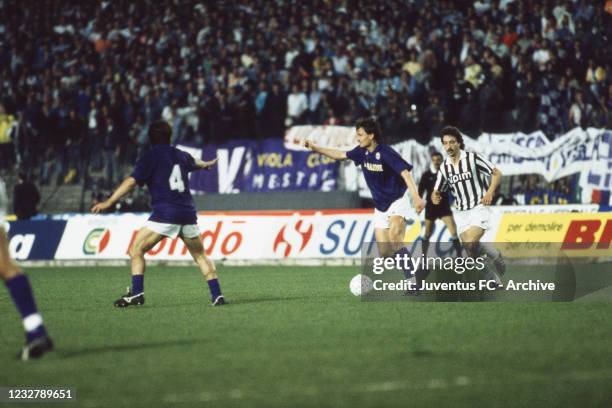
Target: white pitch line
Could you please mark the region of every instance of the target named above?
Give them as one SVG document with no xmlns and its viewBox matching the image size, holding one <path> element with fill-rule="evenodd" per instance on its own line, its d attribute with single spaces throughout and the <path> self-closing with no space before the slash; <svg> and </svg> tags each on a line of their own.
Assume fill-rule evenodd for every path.
<svg viewBox="0 0 612 408">
<path fill-rule="evenodd" d="M 405 389 L 419 390 L 432 389 L 442 389 L 457 386 L 466 386 L 472 383 L 469 377 L 465 376 L 458 376 L 451 380 L 436 378 L 438 379 L 430 379 L 423 383 L 418 383 L 411 381 L 390 381 L 375 383 L 370 383 L 356 389 L 357 392 L 387 392 Z"/>
<path fill-rule="evenodd" d="M 360 384 L 351 389 L 348 393 L 370 393 L 391 392 L 401 390 L 437 390 L 458 387 L 464 387 L 473 385 L 480 386 L 490 386 L 504 381 L 488 378 L 476 379 L 462 375 L 450 379 L 436 378 L 416 382 L 407 380 L 397 381 L 389 381 Z M 556 375 L 528 373 L 521 373 L 521 377 L 515 377 L 512 382 L 517 383 L 547 382 L 566 381 L 582 382 L 612 378 L 612 370 L 604 369 L 605 370 L 581 371 L 572 371 Z M 225 392 L 212 392 L 208 391 L 166 394 L 163 398 L 163 402 L 169 404 L 203 402 L 246 399 L 250 399 L 241 389 L 233 389 Z M 311 385 L 302 389 L 278 390 L 278 394 L 284 397 L 306 396 L 311 397 L 322 394 L 328 391 Z"/>
<path fill-rule="evenodd" d="M 174 393 L 166 394 L 163 398 L 163 402 L 172 404 L 179 403 L 206 402 L 225 400 L 231 400 L 242 399 L 244 395 L 242 391 L 238 389 L 233 389 L 226 393 L 216 393 L 207 391 L 188 393 Z"/>
</svg>

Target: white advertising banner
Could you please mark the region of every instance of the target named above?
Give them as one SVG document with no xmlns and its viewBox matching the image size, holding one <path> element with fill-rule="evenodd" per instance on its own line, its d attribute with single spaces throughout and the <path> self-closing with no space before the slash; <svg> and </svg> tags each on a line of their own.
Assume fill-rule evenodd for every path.
<svg viewBox="0 0 612 408">
<path fill-rule="evenodd" d="M 200 213 L 197 219 L 205 252 L 214 259 L 229 259 L 244 260 L 298 258 L 335 258 L 360 257 L 361 243 L 373 240 L 372 209 L 365 210 L 256 212 L 244 213 Z M 70 218 L 56 254 L 56 259 L 128 259 L 128 252 L 138 230 L 145 223 L 147 216 L 110 215 L 104 216 L 83 215 Z M 163 260 L 190 260 L 190 256 L 181 240 L 177 238 L 163 240 L 148 253 L 148 258 Z"/>
<path fill-rule="evenodd" d="M 222 212 L 199 212 L 198 223 L 205 252 L 213 259 L 223 259 L 253 261 L 258 260 L 309 259 L 337 259 L 360 258 L 362 244 L 374 241 L 374 229 L 372 221 L 373 209 L 348 210 L 294 211 Z M 99 216 L 87 215 L 75 216 L 69 219 L 55 255 L 56 260 L 107 259 L 128 259 L 128 252 L 137 232 L 148 218 L 147 214 L 138 215 L 124 214 Z M 492 227 L 482 240 L 495 241 L 497 228 L 504 213 L 553 213 L 596 212 L 598 206 L 549 206 L 491 207 L 493 214 L 491 222 Z M 147 259 L 166 260 L 191 260 L 190 256 L 181 239 L 163 240 L 147 254 Z M 424 231 L 423 214 L 417 218 L 408 221 L 405 242 L 415 242 Z M 431 241 L 436 242 L 448 241 L 450 237 L 444 224 L 438 220 Z"/>
</svg>

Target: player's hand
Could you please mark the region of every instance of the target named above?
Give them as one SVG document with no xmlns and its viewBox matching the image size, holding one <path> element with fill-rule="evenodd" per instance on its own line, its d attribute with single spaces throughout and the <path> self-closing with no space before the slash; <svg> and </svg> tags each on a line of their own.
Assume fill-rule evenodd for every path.
<svg viewBox="0 0 612 408">
<path fill-rule="evenodd" d="M 313 142 L 309 140 L 305 140 L 304 142 L 304 146 L 306 149 L 313 150 L 315 149 L 315 146 Z"/>
<path fill-rule="evenodd" d="M 434 205 L 436 205 L 440 204 L 441 200 L 441 195 L 439 191 L 433 191 L 432 195 L 431 196 L 431 200 Z"/>
<path fill-rule="evenodd" d="M 491 205 L 491 204 L 493 200 L 493 193 L 487 191 L 484 195 L 481 200 L 481 203 L 484 205 Z"/>
<path fill-rule="evenodd" d="M 205 160 L 203 169 L 208 170 L 209 170 L 218 162 L 218 158 L 215 157 L 213 160 L 209 161 L 206 161 Z"/>
<path fill-rule="evenodd" d="M 110 207 L 111 205 L 112 204 L 108 202 L 108 200 L 102 202 L 100 202 L 91 207 L 91 211 L 93 214 L 97 214 L 104 211 Z"/>
<path fill-rule="evenodd" d="M 424 200 L 420 197 L 419 197 L 415 200 L 414 201 L 414 206 L 417 213 L 418 214 L 420 214 L 423 210 L 425 206 L 425 204 Z"/>
</svg>

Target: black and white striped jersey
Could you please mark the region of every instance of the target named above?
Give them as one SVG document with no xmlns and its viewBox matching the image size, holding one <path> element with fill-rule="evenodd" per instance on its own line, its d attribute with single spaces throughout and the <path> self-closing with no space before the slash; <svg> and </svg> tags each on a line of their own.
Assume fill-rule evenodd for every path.
<svg viewBox="0 0 612 408">
<path fill-rule="evenodd" d="M 468 210 L 477 206 L 489 187 L 489 180 L 495 166 L 483 156 L 473 152 L 468 152 L 461 150 L 459 161 L 457 165 L 452 164 L 449 156 L 444 160 L 437 174 L 434 190 L 443 191 L 447 185 L 450 189 L 455 199 L 455 208 L 459 210 Z"/>
</svg>

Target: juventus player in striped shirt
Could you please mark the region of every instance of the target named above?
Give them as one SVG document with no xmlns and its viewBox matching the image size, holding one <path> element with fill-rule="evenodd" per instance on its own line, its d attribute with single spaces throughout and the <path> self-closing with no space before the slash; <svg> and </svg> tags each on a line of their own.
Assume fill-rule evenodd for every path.
<svg viewBox="0 0 612 408">
<path fill-rule="evenodd" d="M 455 199 L 455 210 L 454 215 L 461 240 L 470 256 L 475 257 L 484 252 L 492 259 L 498 273 L 504 274 L 505 266 L 501 253 L 496 249 L 488 245 L 480 245 L 480 241 L 485 231 L 489 229 L 490 215 L 490 207 L 495 192 L 501 181 L 501 172 L 492 163 L 482 156 L 473 152 L 466 152 L 462 136 L 457 128 L 448 126 L 441 130 L 442 144 L 448 155 L 442 164 L 438 172 L 432 195 L 432 202 L 437 206 L 441 201 L 441 191 L 448 186 Z"/>
</svg>

